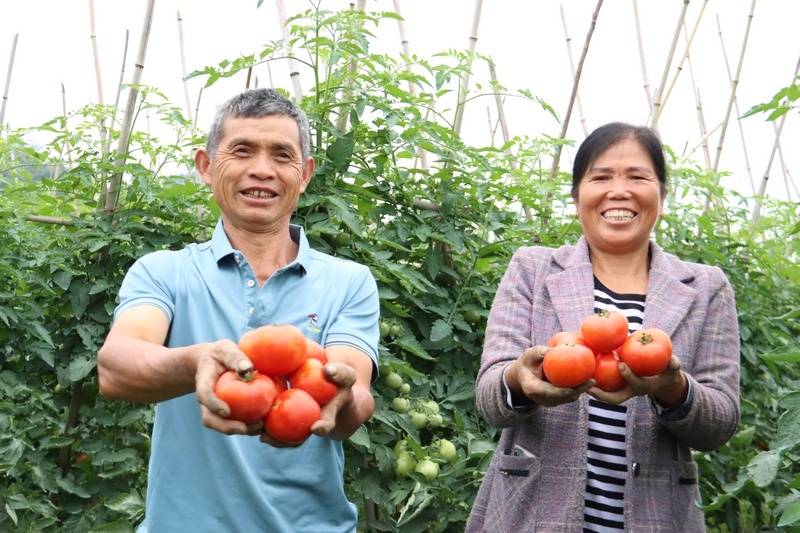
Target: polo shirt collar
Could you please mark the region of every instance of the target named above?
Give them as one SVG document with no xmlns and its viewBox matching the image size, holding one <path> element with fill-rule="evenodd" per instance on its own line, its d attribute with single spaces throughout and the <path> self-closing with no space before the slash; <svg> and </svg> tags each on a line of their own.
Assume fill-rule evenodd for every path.
<svg viewBox="0 0 800 533">
<path fill-rule="evenodd" d="M 307 273 L 310 265 L 310 245 L 302 227 L 298 225 L 290 224 L 289 229 L 291 239 L 298 244 L 298 253 L 296 259 L 284 268 L 290 268 L 296 265 L 300 267 L 303 271 Z M 221 217 L 217 223 L 211 238 L 211 247 L 214 259 L 217 263 L 221 260 L 236 253 L 224 229 Z"/>
</svg>

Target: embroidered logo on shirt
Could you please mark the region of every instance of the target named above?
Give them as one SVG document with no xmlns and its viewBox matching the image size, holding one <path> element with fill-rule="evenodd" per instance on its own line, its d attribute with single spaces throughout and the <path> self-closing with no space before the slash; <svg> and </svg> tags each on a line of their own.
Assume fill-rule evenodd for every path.
<svg viewBox="0 0 800 533">
<path fill-rule="evenodd" d="M 318 321 L 319 317 L 317 313 L 309 313 L 307 316 L 309 323 L 308 330 L 316 333 L 320 331 L 320 329 L 318 325 Z"/>
</svg>

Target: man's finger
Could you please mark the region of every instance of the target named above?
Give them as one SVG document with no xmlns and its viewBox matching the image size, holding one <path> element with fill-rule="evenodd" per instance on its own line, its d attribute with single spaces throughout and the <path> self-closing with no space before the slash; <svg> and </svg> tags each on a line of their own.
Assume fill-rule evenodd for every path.
<svg viewBox="0 0 800 533">
<path fill-rule="evenodd" d="M 229 407 L 215 395 L 213 391 L 216 381 L 220 375 L 218 366 L 210 361 L 206 363 L 202 363 L 198 368 L 195 380 L 196 390 L 196 396 L 199 403 L 212 411 L 218 416 L 223 418 L 228 416 L 230 412 Z"/>
<path fill-rule="evenodd" d="M 325 365 L 324 370 L 326 377 L 340 388 L 350 388 L 356 381 L 356 374 L 352 367 L 348 365 L 340 363 L 329 363 Z"/>
<path fill-rule="evenodd" d="M 201 405 L 201 419 L 203 424 L 207 427 L 225 434 L 230 435 L 239 434 L 244 435 L 248 434 L 248 429 L 247 425 L 240 421 L 224 418 L 216 415 L 204 405 Z"/>
</svg>

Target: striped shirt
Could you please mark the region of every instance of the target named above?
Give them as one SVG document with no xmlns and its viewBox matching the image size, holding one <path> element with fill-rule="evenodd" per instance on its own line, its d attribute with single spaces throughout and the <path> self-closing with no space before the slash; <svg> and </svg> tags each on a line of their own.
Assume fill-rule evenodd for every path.
<svg viewBox="0 0 800 533">
<path fill-rule="evenodd" d="M 624 530 L 624 490 L 628 468 L 626 456 L 626 427 L 627 407 L 623 405 L 612 405 L 590 398 L 588 406 L 588 419 L 587 477 L 584 512 L 584 532 L 618 532 Z M 605 287 L 595 276 L 594 283 L 594 302 L 595 312 L 602 310 L 612 310 L 622 312 L 628 320 L 630 333 L 641 329 L 644 312 L 645 294 L 618 294 Z"/>
</svg>

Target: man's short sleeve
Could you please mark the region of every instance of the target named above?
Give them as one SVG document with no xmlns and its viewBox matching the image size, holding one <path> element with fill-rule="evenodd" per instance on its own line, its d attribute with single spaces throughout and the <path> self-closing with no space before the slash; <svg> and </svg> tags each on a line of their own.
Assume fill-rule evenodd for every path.
<svg viewBox="0 0 800 533">
<path fill-rule="evenodd" d="M 174 316 L 175 304 L 174 292 L 169 280 L 174 278 L 174 252 L 164 251 L 158 251 L 147 255 L 136 261 L 127 273 L 122 283 L 119 293 L 119 303 L 114 312 L 115 320 L 124 309 L 144 304 L 153 305 L 161 309 L 166 315 L 170 322 Z"/>
<path fill-rule="evenodd" d="M 378 353 L 379 325 L 379 300 L 376 282 L 368 268 L 364 267 L 357 275 L 353 276 L 344 305 L 329 327 L 324 341 L 326 345 L 349 345 L 367 354 L 375 364 L 374 369 L 377 369 Z"/>
</svg>

